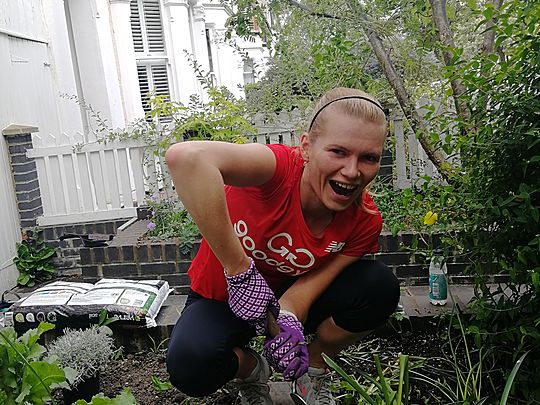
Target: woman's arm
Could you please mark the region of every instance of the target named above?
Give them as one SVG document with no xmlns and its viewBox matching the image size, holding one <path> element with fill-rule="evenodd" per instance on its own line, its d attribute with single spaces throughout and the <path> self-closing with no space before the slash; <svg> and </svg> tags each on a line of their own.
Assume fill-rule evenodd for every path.
<svg viewBox="0 0 540 405">
<path fill-rule="evenodd" d="M 224 188 L 225 184 L 236 186 L 249 186 L 260 185 L 272 178 L 276 164 L 274 154 L 268 147 L 258 144 L 245 144 L 241 145 L 212 141 L 195 141 L 175 144 L 166 151 L 166 161 L 178 195 L 187 210 L 191 215 L 208 244 L 229 275 L 240 274 L 250 268 L 250 262 L 234 232 L 227 209 Z"/>
<path fill-rule="evenodd" d="M 310 271 L 301 277 L 290 287 L 286 291 L 279 300 L 281 308 L 295 314 L 302 323 L 306 320 L 310 307 L 315 301 L 328 287 L 341 272 L 346 267 L 359 259 L 358 257 L 354 257 L 338 255 L 326 265 L 315 270 Z"/>
</svg>

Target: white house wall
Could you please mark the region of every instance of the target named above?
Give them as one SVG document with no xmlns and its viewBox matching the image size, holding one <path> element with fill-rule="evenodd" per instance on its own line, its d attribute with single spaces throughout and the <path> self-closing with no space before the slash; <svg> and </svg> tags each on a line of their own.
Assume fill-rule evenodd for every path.
<svg viewBox="0 0 540 405">
<path fill-rule="evenodd" d="M 80 114 L 76 104 L 60 97 L 61 93 L 73 93 L 74 83 L 72 75 L 70 80 L 69 73 L 72 69 L 69 51 L 65 49 L 67 40 L 66 33 L 62 34 L 62 27 L 47 21 L 46 16 L 51 14 L 43 8 L 41 0 L 14 1 L 4 0 L 1 7 L 0 20 L 0 87 L 2 94 L 0 101 L 0 129 L 12 123 L 38 127 L 41 133 L 56 133 L 81 130 Z M 55 47 L 50 44 L 51 40 L 55 41 Z M 47 28 L 52 26 L 56 27 L 52 31 Z M 51 6 L 56 2 L 47 2 Z"/>
<path fill-rule="evenodd" d="M 69 7 L 69 16 L 73 33 L 74 50 L 77 60 L 76 68 L 80 77 L 80 91 L 79 98 L 83 99 L 95 112 L 113 128 L 123 127 L 125 123 L 116 60 L 112 44 L 110 17 L 108 9 L 108 0 L 66 0 Z M 98 130 L 97 120 L 90 116 L 89 121 L 92 130 Z"/>
<path fill-rule="evenodd" d="M 72 92 L 75 83 L 68 73 L 72 68 L 69 50 L 66 51 L 67 35 L 64 27 L 52 24 L 50 17 L 58 13 L 54 10 L 63 1 L 46 1 L 46 10 L 41 0 L 28 0 L 22 1 L 0 0 L 0 95 L 0 131 L 12 124 L 17 124 L 38 127 L 42 133 L 58 134 L 81 129 L 80 113 L 76 104 L 60 98 L 60 92 Z M 0 190 L 0 210 L 2 217 L 2 226 L 0 230 L 0 292 L 15 286 L 18 273 L 12 259 L 16 254 L 16 244 L 20 239 L 20 225 L 15 196 L 13 180 L 6 141 L 2 135 L 0 141 Z M 51 46 L 51 41 L 55 41 L 55 46 Z"/>
<path fill-rule="evenodd" d="M 244 85 L 244 79 L 243 74 L 244 62 L 241 55 L 231 46 L 225 40 L 225 26 L 228 14 L 218 1 L 210 1 L 203 4 L 205 15 L 205 22 L 207 27 L 211 27 L 212 37 L 212 50 L 217 53 L 213 54 L 215 74 L 219 85 L 225 86 L 238 97 L 243 97 L 244 93 L 242 88 Z M 263 47 L 262 41 L 259 38 L 252 42 L 239 38 L 235 38 L 236 45 L 244 51 L 253 60 L 255 64 L 261 66 L 265 64 L 268 53 L 267 49 Z"/>
<path fill-rule="evenodd" d="M 54 100 L 56 100 L 60 129 L 62 132 L 70 134 L 83 131 L 83 124 L 80 106 L 70 98 L 77 95 L 78 93 L 73 65 L 67 22 L 65 15 L 64 1 L 60 0 L 43 2 L 43 12 L 46 29 L 46 36 L 48 44 L 50 69 L 53 82 Z M 43 127 L 39 126 L 43 133 L 47 133 Z"/>
<path fill-rule="evenodd" d="M 120 90 L 122 94 L 122 102 L 125 122 L 129 123 L 144 115 L 140 99 L 140 95 L 132 33 L 129 21 L 130 17 L 130 0 L 114 0 L 110 2 L 110 10 L 114 49 L 116 57 L 120 86 Z"/>
<path fill-rule="evenodd" d="M 224 40 L 225 32 L 225 22 L 229 16 L 219 1 L 162 0 L 164 20 L 163 21 L 171 76 L 171 94 L 174 100 L 188 104 L 190 95 L 195 94 L 203 95 L 202 87 L 195 77 L 193 70 L 185 56 L 185 52 L 190 53 L 205 72 L 209 72 L 209 58 L 206 39 L 206 29 L 210 29 L 212 41 L 211 45 L 216 85 L 225 86 L 238 97 L 244 96 L 242 88 L 244 84 L 242 57 Z M 238 46 L 247 52 L 257 65 L 263 65 L 268 55 L 260 40 L 253 42 L 237 39 Z"/>
<path fill-rule="evenodd" d="M 22 1 L 0 0 L 0 49 L 5 57 L 1 58 L 0 65 L 2 74 L 0 80 L 4 96 L 0 102 L 0 126 L 4 127 L 11 123 L 36 126 L 43 135 L 73 134 L 79 132 L 88 133 L 97 126 L 70 96 L 76 97 L 89 105 L 113 128 L 122 127 L 143 115 L 129 20 L 129 0 L 28 0 Z M 216 83 L 227 87 L 237 96 L 243 96 L 243 62 L 241 56 L 223 41 L 225 24 L 228 14 L 218 1 L 184 0 L 161 0 L 170 93 L 173 100 L 187 103 L 191 94 L 204 95 L 184 52 L 191 53 L 206 72 L 209 68 L 205 29 L 210 28 L 213 41 L 211 45 Z M 259 42 L 236 41 L 259 65 L 266 56 L 266 51 Z"/>
<path fill-rule="evenodd" d="M 4 191 L 0 193 L 0 209 L 2 221 L 2 226 L 0 229 L 0 293 L 15 286 L 18 275 L 18 271 L 12 259 L 16 256 L 16 243 L 20 241 L 21 236 L 19 218 L 15 198 L 14 187 L 6 141 L 0 134 L 0 189 Z"/>
</svg>

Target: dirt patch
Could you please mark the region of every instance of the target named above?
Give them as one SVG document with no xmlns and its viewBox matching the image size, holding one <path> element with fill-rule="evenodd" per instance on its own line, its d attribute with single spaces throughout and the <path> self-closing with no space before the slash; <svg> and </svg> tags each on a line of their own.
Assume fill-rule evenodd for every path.
<svg viewBox="0 0 540 405">
<path fill-rule="evenodd" d="M 168 405 L 188 403 L 215 404 L 234 404 L 237 392 L 232 385 L 223 388 L 211 396 L 200 400 L 202 402 L 189 402 L 189 398 L 174 388 L 163 391 L 156 390 L 152 383 L 152 377 L 156 377 L 163 382 L 167 382 L 169 378 L 166 368 L 164 351 L 133 354 L 127 354 L 121 359 L 116 361 L 102 374 L 101 383 L 101 390 L 105 395 L 112 397 L 118 394 L 126 387 L 130 388 L 138 403 L 142 405 Z"/>
<path fill-rule="evenodd" d="M 437 329 L 433 329 L 413 332 L 396 333 L 385 337 L 376 337 L 363 342 L 347 350 L 338 360 L 339 364 L 350 374 L 359 375 L 359 370 L 365 371 L 375 376 L 375 369 L 373 361 L 373 354 L 377 354 L 384 365 L 396 360 L 399 353 L 410 354 L 412 363 L 418 366 L 422 375 L 438 378 L 450 373 L 451 365 L 445 357 L 449 354 L 448 342 L 443 333 Z M 163 405 L 188 403 L 207 404 L 238 404 L 237 391 L 233 384 L 228 384 L 212 396 L 192 401 L 174 388 L 162 392 L 156 391 L 152 383 L 152 375 L 163 381 L 168 381 L 164 351 L 124 355 L 121 359 L 114 361 L 102 376 L 101 381 L 101 390 L 108 396 L 112 397 L 116 395 L 125 387 L 130 387 L 139 404 L 150 405 Z M 433 392 L 433 387 L 422 383 L 412 378 L 412 403 L 434 403 Z"/>
</svg>

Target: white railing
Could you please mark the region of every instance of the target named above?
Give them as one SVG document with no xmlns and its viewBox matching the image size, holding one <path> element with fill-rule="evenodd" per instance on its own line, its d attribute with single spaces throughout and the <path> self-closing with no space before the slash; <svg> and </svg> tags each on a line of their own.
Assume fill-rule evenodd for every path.
<svg viewBox="0 0 540 405">
<path fill-rule="evenodd" d="M 58 225 L 82 222 L 111 220 L 136 216 L 136 208 L 145 204 L 148 193 L 159 190 L 162 196 L 169 197 L 175 194 L 163 158 L 145 155 L 145 145 L 140 142 L 86 143 L 82 134 L 76 134 L 72 137 L 65 135 L 58 137 L 50 136 L 43 138 L 36 134 L 33 139 L 33 149 L 27 151 L 27 156 L 35 159 L 37 169 L 43 208 L 43 216 L 37 219 L 38 226 Z M 435 169 L 426 157 L 414 135 L 404 135 L 402 119 L 396 118 L 393 125 L 395 138 L 394 188 L 399 189 L 411 187 L 421 176 L 435 174 Z M 281 143 L 294 146 L 298 144 L 298 137 L 289 129 L 268 130 L 271 128 L 261 128 L 259 134 L 251 137 L 249 141 L 263 144 L 272 143 Z"/>
<path fill-rule="evenodd" d="M 35 159 L 40 187 L 43 210 L 43 216 L 36 220 L 39 225 L 53 225 L 131 217 L 136 215 L 136 207 L 144 203 L 145 191 L 143 164 L 143 145 L 137 142 L 125 143 L 93 143 L 76 146 L 83 138 L 80 133 L 72 137 L 63 136 L 64 141 L 70 141 L 70 144 L 54 145 L 57 139 L 45 139 L 35 136 L 33 140 L 34 148 L 27 151 L 27 156 Z M 52 144 L 55 146 L 39 146 Z"/>
<path fill-rule="evenodd" d="M 88 143 L 82 134 L 78 133 L 73 136 L 63 134 L 59 137 L 35 135 L 33 139 L 33 149 L 27 151 L 27 156 L 35 159 L 44 215 L 36 219 L 40 226 L 69 224 L 83 222 L 111 220 L 136 216 L 136 209 L 144 204 L 148 194 L 159 189 L 162 196 L 171 197 L 174 193 L 172 185 L 163 157 L 155 157 L 145 153 L 145 144 L 134 141 L 128 142 Z M 261 143 L 274 143 L 278 142 L 293 145 L 297 144 L 291 131 L 261 133 L 252 137 L 251 141 Z"/>
<path fill-rule="evenodd" d="M 415 185 L 417 186 L 423 183 L 422 176 L 435 177 L 438 173 L 437 169 L 428 158 L 421 145 L 414 133 L 410 130 L 405 134 L 403 122 L 403 118 L 397 117 L 393 119 L 395 144 L 394 163 L 394 188 L 400 190 L 410 188 Z"/>
</svg>

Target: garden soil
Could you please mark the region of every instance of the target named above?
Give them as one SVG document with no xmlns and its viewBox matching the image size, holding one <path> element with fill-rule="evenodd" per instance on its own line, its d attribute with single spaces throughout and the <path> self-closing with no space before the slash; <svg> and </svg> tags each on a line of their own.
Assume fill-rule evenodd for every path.
<svg viewBox="0 0 540 405">
<path fill-rule="evenodd" d="M 102 374 L 101 383 L 101 391 L 110 397 L 114 397 L 126 387 L 130 387 L 138 403 L 142 405 L 195 404 L 239 404 L 237 389 L 233 384 L 228 384 L 212 396 L 195 400 L 187 398 L 175 388 L 160 392 L 155 389 L 152 384 L 152 376 L 156 377 L 163 381 L 168 381 L 164 351 L 133 354 L 126 354 L 116 361 Z M 383 362 L 392 362 L 401 353 L 428 359 L 426 362 L 413 358 L 413 364 L 423 364 L 421 371 L 434 377 L 441 376 L 441 369 L 450 370 L 450 364 L 445 358 L 449 353 L 444 333 L 435 328 L 412 332 L 398 332 L 390 334 L 385 337 L 375 337 L 349 349 L 338 360 L 339 364 L 350 374 L 357 374 L 358 370 L 363 370 L 375 375 L 375 370 L 373 361 L 373 354 L 377 354 Z M 412 403 L 442 403 L 434 402 L 434 398 L 430 397 L 433 387 L 424 387 L 412 380 Z"/>
</svg>

